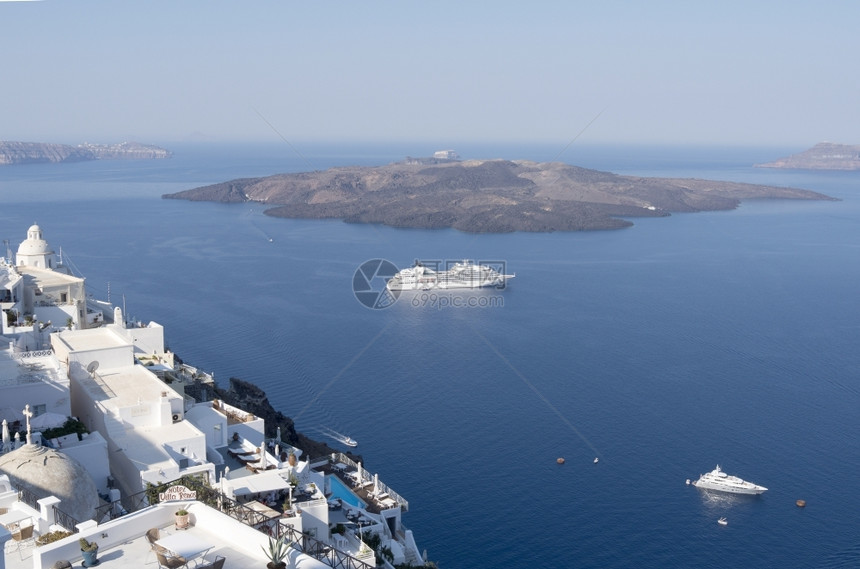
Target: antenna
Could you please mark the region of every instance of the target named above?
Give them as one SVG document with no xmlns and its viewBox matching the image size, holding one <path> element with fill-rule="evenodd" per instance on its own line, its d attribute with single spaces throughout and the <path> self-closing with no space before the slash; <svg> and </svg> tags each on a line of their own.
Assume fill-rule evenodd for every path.
<svg viewBox="0 0 860 569">
<path fill-rule="evenodd" d="M 86 368 L 87 371 L 91 376 L 94 375 L 99 366 L 99 361 L 95 360 L 88 364 Z"/>
</svg>

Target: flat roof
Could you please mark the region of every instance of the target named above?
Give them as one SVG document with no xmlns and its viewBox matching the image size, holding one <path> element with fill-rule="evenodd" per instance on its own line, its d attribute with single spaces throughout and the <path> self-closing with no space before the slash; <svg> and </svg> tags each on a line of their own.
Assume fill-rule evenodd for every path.
<svg viewBox="0 0 860 569">
<path fill-rule="evenodd" d="M 127 425 L 124 432 L 111 432 L 111 438 L 115 444 L 122 448 L 125 455 L 135 464 L 139 471 L 143 472 L 160 468 L 169 468 L 175 466 L 176 462 L 164 447 L 164 442 L 188 439 L 203 435 L 189 421 L 180 421 L 172 424 L 156 427 L 143 427 Z M 201 463 L 206 461 L 206 457 L 195 457 Z"/>
<path fill-rule="evenodd" d="M 160 402 L 162 392 L 166 392 L 170 398 L 181 398 L 181 396 L 163 383 L 144 366 L 137 364 L 119 368 L 107 369 L 99 368 L 92 376 L 80 379 L 82 386 L 107 409 L 113 411 L 136 405 L 154 405 Z"/>
<path fill-rule="evenodd" d="M 31 276 L 36 282 L 42 286 L 51 286 L 75 284 L 79 284 L 84 283 L 85 279 L 53 270 L 34 267 L 30 266 L 20 265 L 16 267 L 20 274 Z"/>
<path fill-rule="evenodd" d="M 0 387 L 40 383 L 58 383 L 69 384 L 65 374 L 60 374 L 58 362 L 52 353 L 47 352 L 32 352 L 26 358 L 20 359 L 14 358 L 11 349 L 0 350 Z M 34 356 L 37 353 L 45 355 Z"/>
<path fill-rule="evenodd" d="M 73 352 L 82 351 L 88 351 L 107 348 L 127 346 L 131 347 L 131 343 L 128 339 L 121 336 L 108 327 L 100 327 L 91 329 L 68 331 L 64 331 L 57 333 L 57 337 Z"/>
</svg>

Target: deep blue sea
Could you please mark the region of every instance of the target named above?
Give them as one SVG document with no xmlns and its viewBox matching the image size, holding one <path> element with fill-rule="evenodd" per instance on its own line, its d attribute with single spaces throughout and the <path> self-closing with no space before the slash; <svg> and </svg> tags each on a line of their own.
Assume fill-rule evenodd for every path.
<svg viewBox="0 0 860 569">
<path fill-rule="evenodd" d="M 123 305 L 132 317 L 165 325 L 169 347 L 194 365 L 213 371 L 222 386 L 234 375 L 265 388 L 272 403 L 312 436 L 325 426 L 356 438 L 367 468 L 411 502 L 404 521 L 440 568 L 593 568 L 860 567 L 860 173 L 765 170 L 750 167 L 802 148 L 571 147 L 558 159 L 581 166 L 637 175 L 709 178 L 804 187 L 836 197 L 842 201 L 748 201 L 735 210 L 636 220 L 632 229 L 581 233 L 483 235 L 265 217 L 259 204 L 229 205 L 162 200 L 160 194 L 230 179 L 353 164 L 378 165 L 442 148 L 413 145 L 296 145 L 302 156 L 283 145 L 176 147 L 173 160 L 0 167 L 0 234 L 16 248 L 31 223 L 39 222 L 47 240 L 86 276 L 90 293 Z M 458 299 L 486 306 L 456 307 L 406 294 L 386 310 L 370 310 L 354 299 L 353 273 L 365 260 L 386 259 L 403 268 L 417 259 L 456 260 L 502 260 L 516 276 L 506 290 L 459 293 Z M 761 497 L 714 497 L 684 484 L 716 466 L 770 488 Z M 456 148 L 464 158 L 554 159 L 559 147 L 476 146 Z"/>
</svg>

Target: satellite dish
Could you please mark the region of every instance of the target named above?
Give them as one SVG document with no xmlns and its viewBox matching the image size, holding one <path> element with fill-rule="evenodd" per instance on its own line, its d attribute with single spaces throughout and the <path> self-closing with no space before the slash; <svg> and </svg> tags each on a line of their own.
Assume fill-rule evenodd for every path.
<svg viewBox="0 0 860 569">
<path fill-rule="evenodd" d="M 94 359 L 86 368 L 87 370 L 91 375 L 95 373 L 99 366 L 99 362 L 95 360 Z"/>
</svg>

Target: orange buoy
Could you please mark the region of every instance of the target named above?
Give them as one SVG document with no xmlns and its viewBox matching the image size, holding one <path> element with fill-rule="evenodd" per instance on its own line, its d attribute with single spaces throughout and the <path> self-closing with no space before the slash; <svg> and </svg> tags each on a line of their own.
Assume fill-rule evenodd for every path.
<svg viewBox="0 0 860 569">
<path fill-rule="evenodd" d="M 805 500 L 801 499 L 800 499 L 796 501 L 797 508 L 798 507 L 802 508 L 806 506 L 806 504 Z"/>
<path fill-rule="evenodd" d="M 563 464 L 565 463 L 565 459 L 563 457 L 559 457 L 557 460 L 558 465 L 559 464 Z"/>
</svg>

